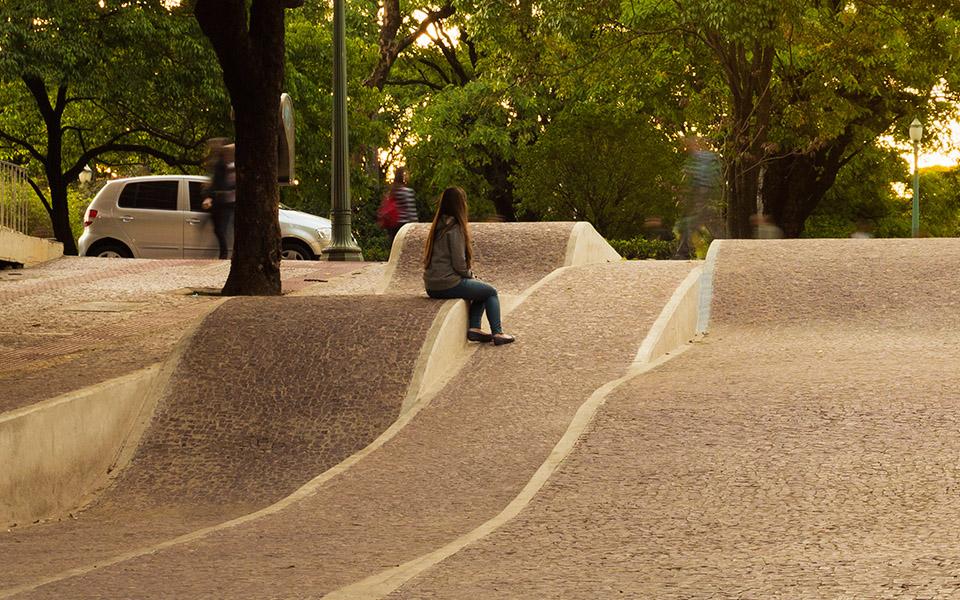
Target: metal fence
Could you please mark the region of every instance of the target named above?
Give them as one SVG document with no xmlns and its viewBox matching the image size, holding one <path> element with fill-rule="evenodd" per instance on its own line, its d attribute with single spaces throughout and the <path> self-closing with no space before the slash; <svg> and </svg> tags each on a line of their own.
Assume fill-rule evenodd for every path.
<svg viewBox="0 0 960 600">
<path fill-rule="evenodd" d="M 0 161 L 0 227 L 5 227 L 26 234 L 28 230 L 28 204 L 31 192 L 26 180 L 26 172 L 22 167 L 6 162 Z"/>
</svg>

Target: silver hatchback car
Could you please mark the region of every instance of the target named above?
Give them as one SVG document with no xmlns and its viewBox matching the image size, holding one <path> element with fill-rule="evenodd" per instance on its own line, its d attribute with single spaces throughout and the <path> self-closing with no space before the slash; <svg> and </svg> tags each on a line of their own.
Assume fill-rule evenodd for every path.
<svg viewBox="0 0 960 600">
<path fill-rule="evenodd" d="M 78 240 L 80 256 L 144 258 L 218 258 L 219 249 L 210 214 L 202 209 L 202 191 L 209 179 L 199 176 L 168 175 L 139 177 L 111 180 L 99 191 L 85 212 L 83 233 Z M 318 258 L 331 239 L 331 224 L 329 219 L 282 207 L 279 212 L 283 259 L 309 260 Z"/>
</svg>

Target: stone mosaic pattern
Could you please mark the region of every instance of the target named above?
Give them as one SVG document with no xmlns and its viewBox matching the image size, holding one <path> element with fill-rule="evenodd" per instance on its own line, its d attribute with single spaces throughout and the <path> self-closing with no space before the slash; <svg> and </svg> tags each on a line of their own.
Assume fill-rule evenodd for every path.
<svg viewBox="0 0 960 600">
<path fill-rule="evenodd" d="M 487 538 L 452 557 L 392 595 L 396 598 L 955 598 L 960 596 L 960 556 L 957 552 L 960 474 L 960 363 L 958 293 L 952 267 L 960 262 L 960 240 L 726 242 L 719 256 L 712 332 L 687 353 L 614 392 L 573 454 L 520 516 Z"/>
<path fill-rule="evenodd" d="M 496 287 L 500 293 L 518 294 L 564 264 L 567 246 L 574 224 L 570 222 L 538 223 L 471 223 L 471 230 L 473 253 L 473 270 L 477 276 Z M 397 267 L 386 293 L 413 294 L 424 294 L 422 257 L 429 224 L 416 224 L 405 236 Z"/>
<path fill-rule="evenodd" d="M 65 257 L 33 268 L 0 271 L 0 384 L 0 412 L 9 411 L 126 374 L 162 361 L 180 338 L 186 326 L 214 308 L 221 299 L 209 296 L 192 296 L 184 290 L 222 287 L 229 271 L 228 261 L 113 259 Z M 373 264 L 282 261 L 281 275 L 285 291 L 306 291 L 315 285 L 337 290 L 341 280 Z M 135 309 L 111 312 L 81 312 L 73 309 L 90 302 L 139 303 Z M 313 282 L 323 278 L 327 283 Z"/>
<path fill-rule="evenodd" d="M 315 494 L 277 513 L 196 541 L 44 587 L 23 597 L 152 597 L 311 598 L 439 547 L 498 513 L 522 488 L 566 429 L 574 412 L 596 388 L 622 375 L 667 299 L 693 266 L 679 261 L 596 265 L 571 269 L 532 294 L 505 322 L 506 329 L 518 335 L 518 341 L 510 346 L 478 348 L 465 369 L 395 438 L 342 475 L 326 483 Z"/>
<path fill-rule="evenodd" d="M 0 556 L 4 556 L 0 589 L 173 537 L 253 511 L 288 495 L 305 482 L 369 444 L 395 420 L 404 399 L 424 339 L 442 303 L 420 298 L 335 296 L 331 297 L 239 298 L 228 301 L 206 318 L 180 361 L 155 416 L 132 461 L 110 489 L 74 520 L 12 529 L 0 535 Z"/>
</svg>

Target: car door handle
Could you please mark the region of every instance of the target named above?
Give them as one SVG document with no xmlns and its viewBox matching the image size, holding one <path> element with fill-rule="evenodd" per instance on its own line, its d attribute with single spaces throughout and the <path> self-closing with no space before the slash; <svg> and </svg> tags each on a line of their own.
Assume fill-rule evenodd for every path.
<svg viewBox="0 0 960 600">
<path fill-rule="evenodd" d="M 190 218 L 186 219 L 187 223 L 195 225 L 201 223 L 201 219 L 195 218 Z"/>
<path fill-rule="evenodd" d="M 121 218 L 122 222 L 130 222 L 134 220 L 134 217 L 130 216 L 122 216 Z"/>
</svg>

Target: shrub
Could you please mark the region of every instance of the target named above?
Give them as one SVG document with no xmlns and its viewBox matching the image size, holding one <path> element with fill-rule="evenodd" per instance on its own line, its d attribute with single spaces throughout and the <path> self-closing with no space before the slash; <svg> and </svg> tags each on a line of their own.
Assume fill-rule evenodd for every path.
<svg viewBox="0 0 960 600">
<path fill-rule="evenodd" d="M 609 244 L 624 258 L 630 260 L 656 259 L 661 260 L 670 259 L 676 250 L 676 241 L 655 240 L 651 240 L 641 237 L 636 237 L 628 240 L 608 240 Z"/>
</svg>

